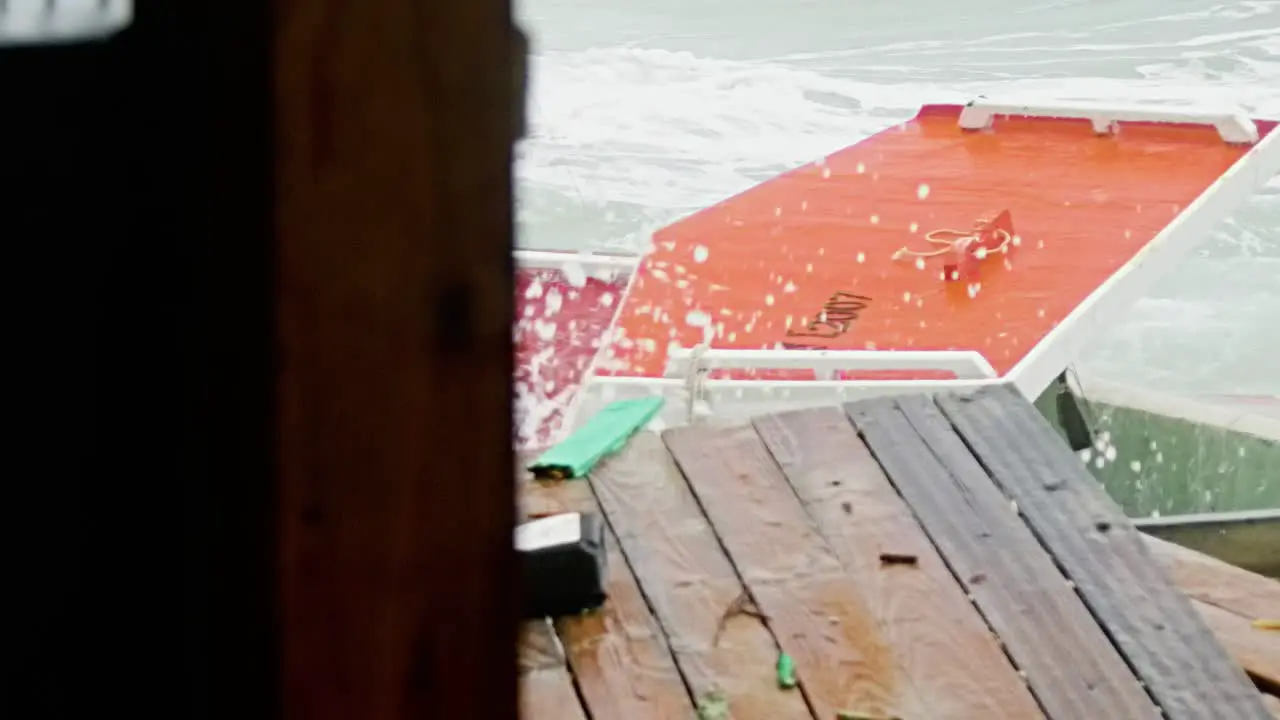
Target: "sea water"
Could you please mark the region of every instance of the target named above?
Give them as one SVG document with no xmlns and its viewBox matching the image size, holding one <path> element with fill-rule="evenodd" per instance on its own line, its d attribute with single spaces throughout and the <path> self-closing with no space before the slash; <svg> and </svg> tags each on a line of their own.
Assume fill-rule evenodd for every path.
<svg viewBox="0 0 1280 720">
<path fill-rule="evenodd" d="M 530 134 L 518 149 L 519 240 L 525 248 L 640 251 L 656 228 L 909 117 L 924 103 L 967 101 L 978 95 L 1051 100 L 1221 104 L 1280 120 L 1280 0 L 1059 0 L 1046 2 L 834 0 L 523 0 L 517 14 L 532 41 Z M 1078 360 L 1083 375 L 1191 395 L 1280 393 L 1280 183 L 1278 179 L 1206 237 L 1194 253 L 1109 326 Z"/>
</svg>

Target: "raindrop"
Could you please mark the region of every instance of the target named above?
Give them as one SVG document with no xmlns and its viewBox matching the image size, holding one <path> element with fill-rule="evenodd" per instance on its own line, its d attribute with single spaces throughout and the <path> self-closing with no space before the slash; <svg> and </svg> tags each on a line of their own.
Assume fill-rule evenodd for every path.
<svg viewBox="0 0 1280 720">
<path fill-rule="evenodd" d="M 686 316 L 685 320 L 686 324 L 692 327 L 705 327 L 710 323 L 711 319 L 709 315 L 705 312 L 700 310 L 691 310 Z"/>
<path fill-rule="evenodd" d="M 693 251 L 693 258 L 695 262 L 702 263 L 706 261 L 709 255 L 709 249 L 704 245 L 696 245 Z"/>
<path fill-rule="evenodd" d="M 930 188 L 928 184 L 922 183 L 917 186 L 917 197 L 922 200 L 926 199 L 930 193 Z"/>
<path fill-rule="evenodd" d="M 576 288 L 580 288 L 586 285 L 587 280 L 585 271 L 582 265 L 575 261 L 565 262 L 561 269 L 562 274 L 570 285 Z"/>
</svg>

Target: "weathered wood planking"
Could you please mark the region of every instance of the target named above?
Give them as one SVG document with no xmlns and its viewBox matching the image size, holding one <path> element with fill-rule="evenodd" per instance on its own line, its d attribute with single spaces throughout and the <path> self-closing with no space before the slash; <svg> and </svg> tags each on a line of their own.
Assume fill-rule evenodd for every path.
<svg viewBox="0 0 1280 720">
<path fill-rule="evenodd" d="M 1043 549 L 934 406 L 916 401 L 907 415 L 895 399 L 883 398 L 850 403 L 844 408 L 885 473 L 916 514 L 917 519 L 1025 676 L 1041 706 L 1051 718 L 1156 718 L 1159 711 Z"/>
<path fill-rule="evenodd" d="M 813 718 L 800 692 L 778 690 L 774 671 L 779 645 L 762 619 L 746 613 L 728 613 L 746 592 L 709 523 L 660 439 L 652 433 L 640 433 L 619 453 L 593 471 L 589 479 L 613 527 L 623 551 L 663 627 L 677 663 L 691 691 L 699 700 L 719 691 L 729 703 L 730 717 L 736 720 L 797 720 Z"/>
<path fill-rule="evenodd" d="M 1038 412 L 1010 386 L 983 389 L 965 397 L 939 396 L 937 403 L 1006 496 L 1015 501 L 1023 517 L 1049 551 L 1170 719 L 1212 718 L 1224 720 L 1268 718 L 1256 691 L 1191 606 L 1189 599 L 1174 588 L 1144 544 L 1137 530 Z M 910 405 L 903 399 L 903 406 L 922 406 L 928 401 L 917 397 Z"/>
<path fill-rule="evenodd" d="M 920 697 L 924 718 L 1044 718 L 1033 697 L 982 618 L 843 413 L 832 407 L 759 417 L 754 426 L 841 563 L 854 590 L 878 622 L 881 633 L 902 665 L 905 677 Z M 888 564 L 881 561 L 881 552 L 914 557 L 914 565 Z"/>
<path fill-rule="evenodd" d="M 878 717 L 927 717 L 931 715 L 905 674 L 868 606 L 858 598 L 834 553 L 828 547 L 752 426 L 713 428 L 696 426 L 667 431 L 663 437 L 730 557 L 784 649 L 795 660 L 802 688 L 817 717 L 830 718 L 843 708 Z"/>
<path fill-rule="evenodd" d="M 1251 620 L 1213 605 L 1196 601 L 1194 605 L 1205 622 L 1225 648 L 1250 677 L 1258 688 L 1271 692 L 1280 692 L 1280 632 L 1260 629 L 1253 626 Z"/>
<path fill-rule="evenodd" d="M 1192 598 L 1253 619 L 1280 616 L 1280 582 L 1239 568 L 1209 556 L 1154 537 L 1143 536 L 1148 548 L 1164 568 L 1180 591 Z"/>
<path fill-rule="evenodd" d="M 1265 705 L 1270 713 L 1278 720 L 1280 720 L 1280 698 L 1269 694 L 1265 694 L 1262 696 L 1264 705 Z"/>
<path fill-rule="evenodd" d="M 694 708 L 658 624 L 652 615 L 611 530 L 605 528 L 608 551 L 607 602 L 598 611 L 580 616 L 557 619 L 555 624 L 568 662 L 590 716 L 594 718 L 685 718 L 694 715 Z M 520 485 L 522 506 L 529 515 L 569 512 L 598 512 L 598 507 L 588 482 L 580 480 L 542 483 L 530 480 Z M 534 720 L 560 720 L 558 715 L 530 716 Z"/>
<path fill-rule="evenodd" d="M 522 624 L 517 650 L 520 717 L 529 720 L 587 720 L 553 630 L 547 621 L 528 621 Z"/>
</svg>

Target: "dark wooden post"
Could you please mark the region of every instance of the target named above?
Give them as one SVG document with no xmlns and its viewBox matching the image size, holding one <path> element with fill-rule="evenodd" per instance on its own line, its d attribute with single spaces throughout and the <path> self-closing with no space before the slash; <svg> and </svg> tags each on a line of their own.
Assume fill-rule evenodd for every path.
<svg viewBox="0 0 1280 720">
<path fill-rule="evenodd" d="M 276 0 L 275 61 L 278 411 L 282 644 L 286 719 L 308 720 L 514 717 L 513 478 L 511 445 L 512 164 L 513 125 L 511 21 L 506 0 L 423 2 L 415 0 Z"/>
<path fill-rule="evenodd" d="M 512 143 L 519 106 L 508 0 L 275 0 L 270 3 L 184 3 L 138 0 L 134 26 L 109 42 L 0 50 L 4 279 L 5 385 L 5 588 L 14 606 L 5 618 L 6 710 L 26 718 L 80 717 L 79 703 L 138 716 L 363 720 L 515 717 L 516 620 L 511 433 Z"/>
</svg>

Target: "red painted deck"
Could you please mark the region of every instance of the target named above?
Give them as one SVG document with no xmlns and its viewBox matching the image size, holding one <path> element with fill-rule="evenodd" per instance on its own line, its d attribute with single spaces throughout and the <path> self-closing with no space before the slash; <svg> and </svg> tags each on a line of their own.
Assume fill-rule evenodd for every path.
<svg viewBox="0 0 1280 720">
<path fill-rule="evenodd" d="M 911 120 L 661 229 L 620 314 L 619 374 L 661 375 L 671 341 L 689 348 L 709 336 L 714 348 L 760 349 L 788 346 L 828 349 L 919 350 L 977 350 L 1003 376 L 1103 283 L 1120 269 L 1248 150 L 1224 143 L 1212 127 L 1128 123 L 1117 136 L 1096 136 L 1088 121 L 1033 118 L 1000 118 L 993 132 L 968 132 L 957 125 L 959 106 L 929 106 Z M 926 241 L 925 234 L 942 230 L 942 241 L 966 235 L 981 216 L 1001 211 L 1011 213 L 1013 233 L 1003 251 L 994 248 L 955 282 L 943 281 L 944 258 L 910 255 L 949 247 Z M 1258 123 L 1265 134 L 1275 123 Z"/>
</svg>

